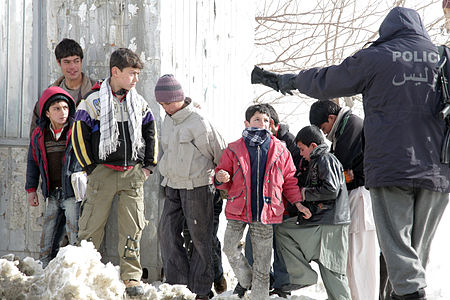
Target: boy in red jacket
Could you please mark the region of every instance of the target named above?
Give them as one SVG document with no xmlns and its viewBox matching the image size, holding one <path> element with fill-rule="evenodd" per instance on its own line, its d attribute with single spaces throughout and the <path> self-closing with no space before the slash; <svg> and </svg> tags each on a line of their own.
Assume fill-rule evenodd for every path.
<svg viewBox="0 0 450 300">
<path fill-rule="evenodd" d="M 253 105 L 248 108 L 246 112 L 245 128 L 240 139 L 227 146 L 216 169 L 215 184 L 217 188 L 226 190 L 228 195 L 225 213 L 228 222 L 224 238 L 224 251 L 240 285 L 245 289 L 252 288 L 251 299 L 269 299 L 269 275 L 271 259 L 273 231 L 273 224 L 281 223 L 284 210 L 282 199 L 282 194 L 301 211 L 306 219 L 311 216 L 309 210 L 300 203 L 301 199 L 300 191 L 297 185 L 297 180 L 294 176 L 296 169 L 290 153 L 282 142 L 272 136 L 268 130 L 270 122 L 270 113 L 267 107 L 262 105 Z M 240 241 L 247 223 L 248 224 L 253 248 L 259 250 L 254 252 L 254 261 L 252 270 L 242 252 Z"/>
</svg>

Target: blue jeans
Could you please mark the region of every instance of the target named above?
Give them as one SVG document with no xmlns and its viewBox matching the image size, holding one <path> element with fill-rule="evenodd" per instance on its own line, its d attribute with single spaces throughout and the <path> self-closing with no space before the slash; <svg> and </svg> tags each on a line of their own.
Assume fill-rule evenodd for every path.
<svg viewBox="0 0 450 300">
<path fill-rule="evenodd" d="M 66 222 L 65 227 L 68 238 L 70 244 L 75 245 L 77 241 L 78 227 L 78 221 L 80 214 L 80 202 L 76 202 L 75 198 L 71 197 L 64 199 L 62 196 L 62 192 L 59 188 L 58 190 L 53 191 L 47 199 L 44 221 L 41 238 L 40 248 L 40 256 L 39 258 L 45 268 L 52 259 L 56 256 L 56 252 L 54 248 L 59 246 L 59 243 L 62 239 L 63 235 L 61 234 L 61 230 L 57 230 L 60 226 L 59 222 L 65 217 Z"/>
</svg>

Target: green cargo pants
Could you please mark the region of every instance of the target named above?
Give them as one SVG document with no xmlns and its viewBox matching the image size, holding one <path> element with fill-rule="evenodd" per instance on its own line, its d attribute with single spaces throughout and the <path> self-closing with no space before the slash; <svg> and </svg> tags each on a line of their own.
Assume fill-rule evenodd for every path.
<svg viewBox="0 0 450 300">
<path fill-rule="evenodd" d="M 139 164 L 132 169 L 123 172 L 114 170 L 103 165 L 98 165 L 88 177 L 88 184 L 86 192 L 86 199 L 82 206 L 82 212 L 79 221 L 79 230 L 78 237 L 79 241 L 84 240 L 91 240 L 98 250 L 104 238 L 104 228 L 108 218 L 115 194 L 118 194 L 118 227 L 119 231 L 118 252 L 120 259 L 120 275 L 122 280 L 126 280 L 133 279 L 140 280 L 142 275 L 142 270 L 140 262 L 140 241 L 142 233 L 146 223 L 144 212 L 143 184 L 146 178 L 142 170 L 142 166 Z"/>
</svg>

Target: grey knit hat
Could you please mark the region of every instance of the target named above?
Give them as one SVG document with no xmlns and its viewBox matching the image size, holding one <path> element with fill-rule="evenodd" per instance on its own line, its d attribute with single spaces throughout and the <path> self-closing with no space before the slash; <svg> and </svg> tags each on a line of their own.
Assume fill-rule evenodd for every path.
<svg viewBox="0 0 450 300">
<path fill-rule="evenodd" d="M 185 97 L 184 98 L 184 93 L 180 84 L 175 78 L 172 74 L 166 74 L 159 78 L 156 85 L 155 90 L 155 96 L 157 102 L 162 102 L 166 103 L 184 101 Z"/>
</svg>

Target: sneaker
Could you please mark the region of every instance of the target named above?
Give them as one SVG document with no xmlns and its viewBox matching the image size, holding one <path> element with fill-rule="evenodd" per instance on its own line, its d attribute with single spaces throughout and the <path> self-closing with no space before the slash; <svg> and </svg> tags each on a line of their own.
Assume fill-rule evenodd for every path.
<svg viewBox="0 0 450 300">
<path fill-rule="evenodd" d="M 124 283 L 126 287 L 126 290 L 125 290 L 128 296 L 132 297 L 136 296 L 140 296 L 144 295 L 144 290 L 139 281 L 134 279 L 129 279 L 131 280 L 125 280 Z"/>
<path fill-rule="evenodd" d="M 233 294 L 236 294 L 240 297 L 238 298 L 243 298 L 245 293 L 248 289 L 245 288 L 240 285 L 240 283 L 237 283 L 237 284 L 233 292 Z"/>
<path fill-rule="evenodd" d="M 279 297 L 286 298 L 291 295 L 291 292 L 289 291 L 284 291 L 280 288 L 274 288 L 273 290 L 269 292 L 269 296 L 274 295 L 278 295 Z"/>
<path fill-rule="evenodd" d="M 219 280 L 215 281 L 214 282 L 214 288 L 217 294 L 220 294 L 226 291 L 227 289 L 227 282 L 223 275 L 222 275 Z"/>
</svg>

